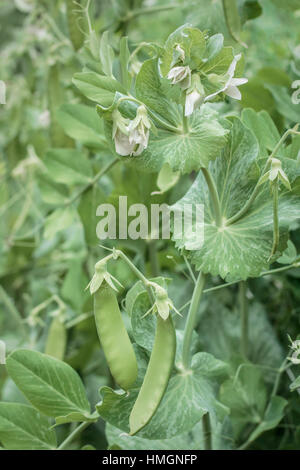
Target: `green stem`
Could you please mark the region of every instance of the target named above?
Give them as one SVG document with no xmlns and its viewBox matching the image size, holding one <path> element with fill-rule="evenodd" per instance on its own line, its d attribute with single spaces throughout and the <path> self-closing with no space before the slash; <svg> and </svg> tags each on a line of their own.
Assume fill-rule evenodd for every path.
<svg viewBox="0 0 300 470">
<path fill-rule="evenodd" d="M 140 279 L 146 288 L 148 292 L 150 300 L 154 303 L 155 299 L 150 285 L 148 280 L 142 273 L 121 250 L 116 250 L 116 253 L 118 257 L 122 258 L 137 277 L 139 279 Z"/>
<path fill-rule="evenodd" d="M 73 203 L 84 193 L 88 190 L 105 174 L 114 166 L 121 160 L 117 157 L 110 162 L 95 175 L 90 182 L 86 184 L 83 188 L 64 204 L 67 206 Z"/>
<path fill-rule="evenodd" d="M 232 217 L 227 221 L 226 225 L 228 226 L 239 220 L 243 215 L 247 213 L 247 212 L 259 193 L 262 187 L 260 183 L 260 177 L 249 199 L 241 209 Z M 272 159 L 276 154 L 282 144 L 286 139 L 289 135 L 293 134 L 298 135 L 300 134 L 297 130 L 298 128 L 298 123 L 294 128 L 287 130 L 280 139 L 270 155 L 267 160 L 264 168 L 262 172 L 261 176 L 265 174 Z"/>
<path fill-rule="evenodd" d="M 217 227 L 220 227 L 222 224 L 222 215 L 220 201 L 215 182 L 207 168 L 202 167 L 201 169 L 206 181 L 210 194 L 213 207 L 216 224 Z"/>
<path fill-rule="evenodd" d="M 182 108 L 183 109 L 182 116 L 183 132 L 186 134 L 190 133 L 189 132 L 189 123 L 188 118 L 189 117 L 185 116 L 185 107 L 183 103 Z"/>
<path fill-rule="evenodd" d="M 202 422 L 204 449 L 207 450 L 212 450 L 212 439 L 211 426 L 209 414 L 208 412 L 204 414 L 202 418 Z"/>
<path fill-rule="evenodd" d="M 75 438 L 79 436 L 84 429 L 88 427 L 91 423 L 89 420 L 88 422 L 84 422 L 82 423 L 78 426 L 75 429 L 60 445 L 57 449 L 58 450 L 64 450 Z"/>
<path fill-rule="evenodd" d="M 241 352 L 245 358 L 247 357 L 248 349 L 248 304 L 246 295 L 247 285 L 245 281 L 241 281 L 239 285 L 239 298 L 240 302 L 241 324 Z"/>
<path fill-rule="evenodd" d="M 151 275 L 154 277 L 158 277 L 160 272 L 158 256 L 157 249 L 157 241 L 155 240 L 151 240 L 149 243 L 149 254 L 151 269 Z"/>
<path fill-rule="evenodd" d="M 183 368 L 188 370 L 190 366 L 191 356 L 191 350 L 192 334 L 195 327 L 198 308 L 201 298 L 205 282 L 205 274 L 200 272 L 194 289 L 187 320 L 185 326 L 183 344 L 182 359 Z"/>
<path fill-rule="evenodd" d="M 272 250 L 269 258 L 270 260 L 275 253 L 276 253 L 279 243 L 279 228 L 278 207 L 278 186 L 279 184 L 278 179 L 274 182 L 273 189 L 273 241 Z"/>
</svg>

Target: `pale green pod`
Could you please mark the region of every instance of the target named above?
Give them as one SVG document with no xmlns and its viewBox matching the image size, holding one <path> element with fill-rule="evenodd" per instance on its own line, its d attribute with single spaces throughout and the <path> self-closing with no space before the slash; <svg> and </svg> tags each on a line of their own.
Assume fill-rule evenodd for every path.
<svg viewBox="0 0 300 470">
<path fill-rule="evenodd" d="M 106 282 L 94 293 L 94 312 L 96 325 L 99 338 L 112 375 L 117 384 L 125 390 L 130 389 L 134 384 L 137 378 L 138 370 L 136 356 L 123 321 L 115 292 Z"/>
<path fill-rule="evenodd" d="M 143 383 L 136 401 L 130 415 L 129 423 L 130 425 L 130 434 L 133 435 L 143 428 L 150 420 L 155 413 L 165 392 L 174 363 L 176 348 L 176 335 L 171 316 L 164 320 L 158 315 L 154 345 Z"/>
</svg>

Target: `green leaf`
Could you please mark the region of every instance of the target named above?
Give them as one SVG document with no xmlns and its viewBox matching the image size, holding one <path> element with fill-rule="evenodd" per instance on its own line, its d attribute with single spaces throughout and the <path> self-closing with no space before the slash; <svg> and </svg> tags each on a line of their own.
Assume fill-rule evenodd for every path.
<svg viewBox="0 0 300 470">
<path fill-rule="evenodd" d="M 222 227 L 216 227 L 207 187 L 204 177 L 200 174 L 186 195 L 171 208 L 182 211 L 184 204 L 190 204 L 203 203 L 205 209 L 204 232 L 204 242 L 202 248 L 195 251 L 189 251 L 189 256 L 197 269 L 213 275 L 220 275 L 223 279 L 236 280 L 258 276 L 262 270 L 268 268 L 273 236 L 273 218 L 272 199 L 267 185 L 264 186 L 246 214 L 237 221 L 227 226 L 225 222 L 242 208 L 252 193 L 258 178 L 257 170 L 258 158 L 258 144 L 252 132 L 244 126 L 238 118 L 232 118 L 233 127 L 222 157 L 210 165 L 209 169 L 215 180 L 219 194 L 223 221 Z M 279 252 L 283 251 L 287 245 L 286 232 L 292 221 L 299 218 L 300 199 L 283 188 L 279 198 L 279 222 L 281 233 Z M 188 240 L 183 236 L 183 240 L 176 240 L 177 248 L 184 248 Z M 188 228 L 187 233 L 192 229 Z"/>
<path fill-rule="evenodd" d="M 48 419 L 40 414 L 37 410 L 25 404 L 1 402 L 0 405 L 0 440 L 6 449 L 11 450 L 52 450 L 56 448 L 56 436 L 54 431 L 49 428 L 50 424 Z"/>
<path fill-rule="evenodd" d="M 100 59 L 103 71 L 106 75 L 111 76 L 112 76 L 112 69 L 114 57 L 114 53 L 112 48 L 109 43 L 108 31 L 105 31 L 102 35 L 100 43 Z"/>
<path fill-rule="evenodd" d="M 169 36 L 165 44 L 164 51 L 161 60 L 161 70 L 164 76 L 166 76 L 170 70 L 177 62 L 174 58 L 174 49 L 177 44 L 185 51 L 185 57 L 184 64 L 189 65 L 191 69 L 197 68 L 202 62 L 206 46 L 205 34 L 198 29 L 189 27 L 186 24 L 180 27 Z"/>
<path fill-rule="evenodd" d="M 217 358 L 227 362 L 235 362 L 236 355 L 240 351 L 241 333 L 240 313 L 238 309 L 231 310 L 225 307 L 221 301 L 222 297 L 218 298 L 215 292 L 208 295 L 207 305 L 201 319 L 201 325 L 198 331 L 199 339 L 203 349 Z M 283 351 L 268 317 L 263 305 L 257 302 L 249 304 L 248 345 L 248 356 L 252 363 L 262 366 L 264 374 L 264 379 L 270 383 L 274 383 L 276 372 L 274 369 L 279 368 L 284 358 Z M 220 296 L 225 295 L 220 292 Z M 214 340 L 210 341 L 213 336 Z"/>
<path fill-rule="evenodd" d="M 293 241 L 289 240 L 287 245 L 287 249 L 284 251 L 282 256 L 278 259 L 277 260 L 278 263 L 283 264 L 291 264 L 296 260 L 297 256 L 297 250 L 295 246 L 292 242 Z"/>
<path fill-rule="evenodd" d="M 85 390 L 80 378 L 76 372 L 70 366 L 63 362 L 39 352 L 23 349 L 19 349 L 10 354 L 7 360 L 7 369 L 10 376 L 14 381 L 25 396 L 40 412 L 48 416 L 55 417 L 60 417 L 65 416 L 71 413 L 79 413 L 78 420 L 83 421 L 90 418 L 90 406 L 86 396 Z"/>
<path fill-rule="evenodd" d="M 128 38 L 126 37 L 122 37 L 120 41 L 120 61 L 121 69 L 122 83 L 125 89 L 130 90 L 131 78 L 130 74 L 128 70 L 128 65 L 130 57 L 130 52 L 128 48 Z"/>
<path fill-rule="evenodd" d="M 108 147 L 102 130 L 101 122 L 98 118 L 95 108 L 79 104 L 65 104 L 57 111 L 57 119 L 61 127 L 64 129 L 65 133 L 75 140 L 80 142 L 84 145 L 94 148 L 104 149 Z"/>
<path fill-rule="evenodd" d="M 206 353 L 200 353 L 194 357 L 191 373 L 187 374 L 177 373 L 170 379 L 167 390 L 157 411 L 147 426 L 138 433 L 138 437 L 143 437 L 149 439 L 167 439 L 191 430 L 208 410 L 212 416 L 218 416 L 221 420 L 228 413 L 228 409 L 219 403 L 215 397 L 215 391 L 211 376 L 211 372 L 207 369 L 208 361 L 213 362 L 214 376 L 224 373 L 225 368 L 220 366 L 221 361 L 214 362 L 213 359 L 208 359 L 206 355 L 202 359 L 201 355 Z M 96 407 L 100 416 L 114 426 L 120 429 L 124 432 L 129 432 L 129 416 L 138 394 L 138 390 L 134 389 L 128 394 L 114 391 L 108 387 L 101 387 L 100 392 L 103 400 Z"/>
<path fill-rule="evenodd" d="M 69 196 L 67 188 L 63 185 L 57 183 L 50 178 L 45 174 L 39 174 L 38 177 L 38 183 L 42 198 L 45 203 L 55 206 L 65 204 L 68 200 Z"/>
<path fill-rule="evenodd" d="M 157 185 L 161 193 L 167 192 L 170 189 L 177 183 L 180 177 L 180 176 L 179 172 L 173 172 L 168 163 L 167 163 L 162 166 L 162 167 L 158 175 L 157 181 Z"/>
<path fill-rule="evenodd" d="M 130 436 L 110 424 L 106 424 L 106 436 L 110 445 L 118 445 L 120 449 L 141 450 L 196 450 L 194 449 L 204 450 L 203 433 L 202 423 L 201 421 L 195 425 L 191 431 L 168 439 L 147 439 L 136 436 Z M 217 450 L 230 448 L 230 431 L 225 423 L 223 424 L 216 422 L 212 418 L 211 422 L 213 449 Z"/>
<path fill-rule="evenodd" d="M 278 111 L 289 121 L 287 122 L 298 123 L 299 121 L 299 112 L 297 107 L 292 101 L 292 96 L 291 98 L 292 93 L 289 93 L 289 89 L 286 87 L 278 86 L 269 84 L 265 84 L 265 86 L 272 94 L 277 106 Z"/>
<path fill-rule="evenodd" d="M 242 121 L 253 133 L 257 139 L 259 144 L 260 150 L 260 158 L 268 156 L 268 151 L 272 151 L 274 149 L 280 138 L 280 135 L 272 119 L 268 113 L 264 110 L 257 113 L 252 109 L 247 108 L 242 111 Z"/>
<path fill-rule="evenodd" d="M 143 102 L 153 111 L 170 123 L 175 126 L 182 120 L 177 106 L 166 98 L 162 86 L 162 81 L 159 72 L 157 59 L 150 59 L 144 62 L 136 78 L 136 84 L 135 86 L 137 98 Z"/>
<path fill-rule="evenodd" d="M 276 427 L 282 419 L 284 415 L 284 410 L 288 403 L 284 398 L 277 396 L 273 396 L 271 399 L 269 404 L 266 410 L 262 420 L 257 427 L 251 434 L 248 440 L 248 444 L 252 442 L 256 439 L 263 433 Z"/>
<path fill-rule="evenodd" d="M 210 161 L 216 159 L 220 154 L 226 142 L 226 137 L 229 131 L 222 124 L 228 127 L 228 124 L 224 121 L 220 123 L 217 118 L 217 113 L 208 105 L 203 105 L 200 109 L 195 111 L 192 116 L 189 123 L 189 134 L 177 133 L 160 129 L 155 136 L 152 132 L 149 142 L 148 148 L 138 157 L 132 158 L 127 160 L 141 168 L 151 171 L 159 171 L 164 164 L 168 163 L 173 171 L 179 171 L 182 173 L 189 173 L 194 170 L 198 170 L 202 167 L 207 167 Z"/>
<path fill-rule="evenodd" d="M 254 366 L 249 363 L 239 368 L 236 374 L 233 378 L 229 379 L 222 384 L 220 390 L 220 399 L 223 404 L 229 408 L 232 419 L 233 426 L 235 430 L 235 434 L 238 435 L 241 430 L 248 423 L 256 424 L 261 423 L 267 401 L 267 391 L 264 385 L 260 371 Z"/>
<path fill-rule="evenodd" d="M 53 179 L 55 181 L 69 185 L 82 184 L 86 184 L 91 180 L 92 174 L 92 169 L 89 160 L 80 151 L 73 149 L 52 149 L 47 152 L 44 163 L 47 168 L 48 172 Z"/>
<path fill-rule="evenodd" d="M 46 218 L 44 226 L 44 238 L 49 239 L 53 238 L 58 232 L 63 230 L 69 227 L 76 219 L 76 210 L 72 206 L 68 206 L 64 208 L 59 208 L 54 211 Z"/>
<path fill-rule="evenodd" d="M 126 93 L 126 91 L 122 85 L 117 81 L 113 78 L 104 76 L 93 72 L 84 72 L 82 73 L 77 73 L 74 75 L 73 82 L 80 91 L 84 95 L 89 99 L 98 103 L 105 107 L 109 107 L 114 101 L 114 96 L 117 91 L 121 93 Z"/>
</svg>

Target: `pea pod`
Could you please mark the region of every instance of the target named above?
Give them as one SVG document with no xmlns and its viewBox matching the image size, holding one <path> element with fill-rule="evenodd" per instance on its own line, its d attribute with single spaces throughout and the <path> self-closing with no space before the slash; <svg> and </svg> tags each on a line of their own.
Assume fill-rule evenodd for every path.
<svg viewBox="0 0 300 470">
<path fill-rule="evenodd" d="M 59 317 L 54 317 L 52 321 L 50 326 L 48 335 L 45 349 L 45 353 L 60 360 L 63 360 L 65 352 L 67 339 L 66 329 L 64 324 Z"/>
<path fill-rule="evenodd" d="M 130 415 L 129 424 L 130 422 L 130 434 L 133 435 L 143 428 L 150 420 L 155 413 L 160 403 L 166 389 L 173 366 L 175 357 L 176 347 L 176 337 L 171 315 L 165 321 L 158 315 L 154 345 L 144 380 L 136 401 Z"/>
<path fill-rule="evenodd" d="M 136 357 L 126 329 L 123 322 L 116 295 L 114 290 L 105 281 L 100 288 L 94 293 L 94 312 L 96 325 L 99 338 L 112 375 L 119 386 L 126 390 L 132 387 L 137 378 L 138 369 Z"/>
</svg>

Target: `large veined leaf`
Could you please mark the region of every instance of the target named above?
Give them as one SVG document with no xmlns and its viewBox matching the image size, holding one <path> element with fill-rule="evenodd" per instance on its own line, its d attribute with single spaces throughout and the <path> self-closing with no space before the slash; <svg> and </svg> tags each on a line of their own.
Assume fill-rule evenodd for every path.
<svg viewBox="0 0 300 470">
<path fill-rule="evenodd" d="M 195 111 L 189 120 L 189 133 L 184 131 L 182 125 L 182 107 L 167 100 L 161 89 L 162 85 L 158 70 L 157 60 L 151 59 L 144 63 L 137 78 L 136 91 L 138 98 L 146 104 L 154 113 L 153 119 L 158 128 L 157 134 L 151 132 L 148 148 L 139 156 L 131 159 L 132 163 L 152 171 L 159 171 L 164 164 L 168 163 L 172 170 L 184 173 L 189 173 L 194 170 L 198 170 L 201 166 L 207 167 L 210 160 L 214 160 L 220 153 L 225 144 L 228 124 L 218 120 L 216 112 L 208 105 L 202 106 L 200 110 Z M 173 131 L 163 127 L 161 120 L 176 127 L 178 131 Z M 108 134 L 111 135 L 111 129 Z"/>
<path fill-rule="evenodd" d="M 189 450 L 204 450 L 203 431 L 202 423 L 201 421 L 195 425 L 191 431 L 169 439 L 148 439 L 136 436 L 131 436 L 123 432 L 119 429 L 109 424 L 106 425 L 106 436 L 110 445 L 118 445 L 121 449 L 140 450 Z M 227 420 L 224 421 L 224 423 L 220 423 L 214 420 L 211 420 L 212 436 L 213 448 L 219 450 L 224 449 L 230 449 L 231 439 L 232 439 Z"/>
<path fill-rule="evenodd" d="M 269 266 L 273 237 L 273 206 L 272 197 L 268 183 L 263 186 L 259 195 L 246 213 L 237 221 L 228 226 L 225 222 L 242 208 L 252 193 L 259 176 L 258 157 L 258 143 L 252 132 L 242 124 L 238 118 L 232 118 L 233 124 L 230 136 L 222 157 L 210 164 L 209 169 L 216 182 L 223 216 L 223 222 L 221 227 L 216 226 L 207 186 L 204 177 L 200 174 L 186 195 L 171 208 L 175 211 L 183 211 L 184 204 L 204 204 L 204 243 L 200 249 L 193 251 L 189 251 L 189 255 L 198 270 L 232 280 L 244 279 L 257 276 Z M 281 188 L 279 200 L 279 221 L 281 236 L 280 253 L 286 248 L 286 232 L 292 221 L 299 218 L 300 202 L 298 197 Z M 177 247 L 184 249 L 188 239 L 183 235 L 182 240 L 176 240 Z M 187 227 L 187 233 L 190 239 L 191 227 Z"/>
<path fill-rule="evenodd" d="M 49 429 L 50 425 L 49 420 L 33 408 L 27 405 L 18 403 L 12 403 L 2 402 L 0 405 L 0 440 L 7 450 L 52 450 L 56 448 L 56 436 L 54 430 Z"/>
<path fill-rule="evenodd" d="M 196 110 L 189 121 L 189 133 L 177 133 L 167 130 L 160 129 L 156 135 L 152 134 L 149 143 L 148 148 L 138 157 L 136 161 L 139 166 L 154 171 L 159 171 L 164 163 L 168 163 L 173 171 L 179 171 L 182 173 L 189 173 L 202 167 L 207 168 L 210 161 L 216 159 L 220 154 L 226 142 L 226 137 L 229 131 L 217 120 L 217 114 L 207 105 L 203 105 L 200 110 Z"/>
<path fill-rule="evenodd" d="M 190 431 L 207 411 L 222 420 L 228 411 L 215 397 L 215 388 L 214 383 L 217 377 L 226 373 L 226 364 L 205 353 L 199 353 L 193 357 L 192 369 L 189 374 L 176 373 L 170 380 L 165 394 L 157 411 L 147 426 L 139 432 L 138 436 L 150 439 L 166 439 Z M 129 394 L 115 391 L 108 387 L 101 387 L 100 392 L 103 400 L 96 407 L 101 417 L 114 426 L 125 432 L 129 432 L 129 416 L 138 394 L 138 389 L 131 390 Z"/>
<path fill-rule="evenodd" d="M 46 355 L 38 352 L 24 349 L 20 349 L 11 353 L 7 360 L 7 369 L 10 376 L 14 381 L 26 397 L 39 411 L 48 416 L 55 417 L 64 417 L 64 422 L 73 421 L 83 421 L 90 418 L 90 405 L 86 396 L 84 387 L 79 376 L 68 364 Z"/>
</svg>

